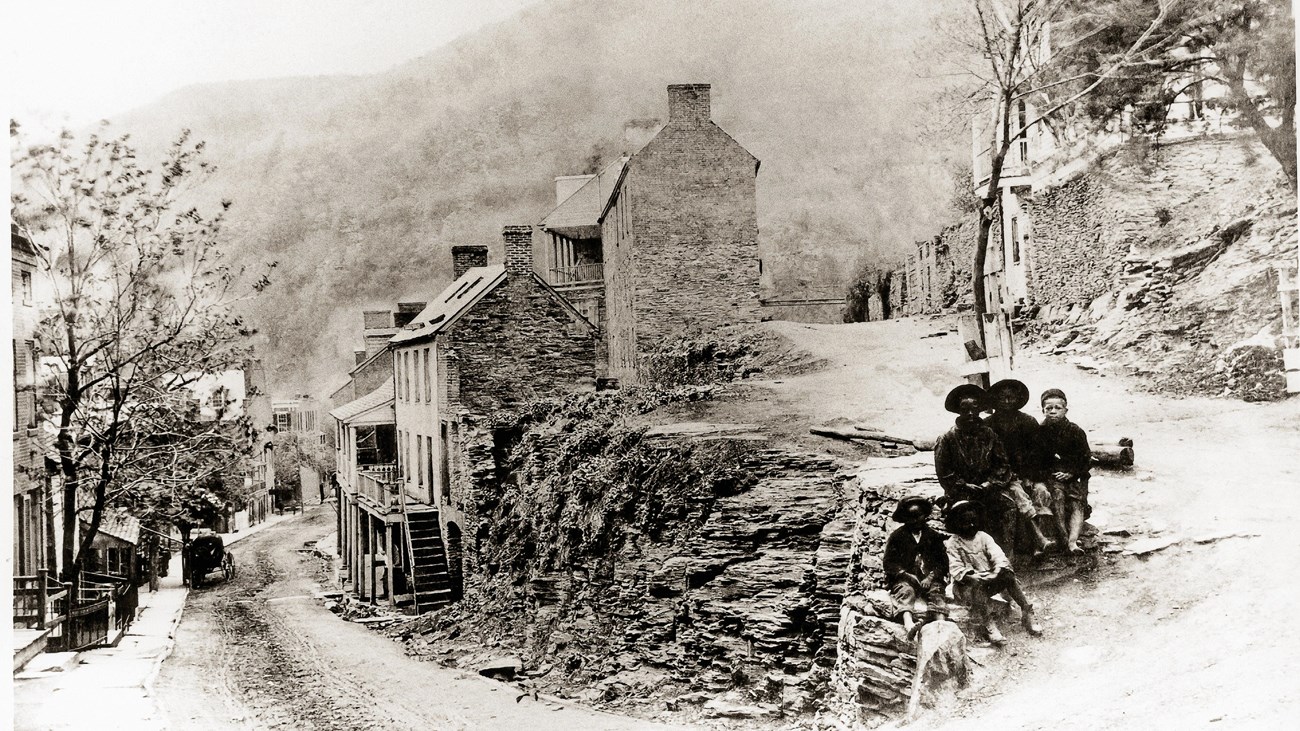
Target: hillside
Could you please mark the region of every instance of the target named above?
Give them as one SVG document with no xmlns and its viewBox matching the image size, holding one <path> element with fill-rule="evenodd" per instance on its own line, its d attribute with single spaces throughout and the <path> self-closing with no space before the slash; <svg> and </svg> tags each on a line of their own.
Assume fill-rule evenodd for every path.
<svg viewBox="0 0 1300 731">
<path fill-rule="evenodd" d="M 760 0 L 749 2 L 666 0 L 559 0 L 532 8 L 386 73 L 369 76 L 242 82 L 186 88 L 113 122 L 148 150 L 186 126 L 207 142 L 220 171 L 207 193 L 233 199 L 230 229 L 242 257 L 280 260 L 276 285 L 251 314 L 265 335 L 274 386 L 320 391 L 348 365 L 363 307 L 427 297 L 447 282 L 451 245 L 476 241 L 497 248 L 502 224 L 539 220 L 553 202 L 552 176 L 588 171 L 615 156 L 637 150 L 666 115 L 665 86 L 676 81 L 713 83 L 715 120 L 762 160 L 758 189 L 760 245 L 782 292 L 818 285 L 840 290 L 857 261 L 902 251 L 907 242 L 936 228 L 945 213 L 944 150 L 929 149 L 916 138 L 928 83 L 916 76 L 913 44 L 928 27 L 916 4 L 902 0 L 868 4 Z"/>
</svg>

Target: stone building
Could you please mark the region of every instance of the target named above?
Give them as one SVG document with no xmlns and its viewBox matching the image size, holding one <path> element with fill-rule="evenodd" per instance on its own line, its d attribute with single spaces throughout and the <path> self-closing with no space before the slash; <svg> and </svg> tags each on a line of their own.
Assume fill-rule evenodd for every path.
<svg viewBox="0 0 1300 731">
<path fill-rule="evenodd" d="M 626 384 L 639 381 L 638 360 L 661 344 L 689 333 L 707 333 L 722 326 L 759 320 L 759 282 L 763 266 L 758 252 L 755 189 L 759 161 L 711 120 L 710 86 L 704 83 L 668 86 L 669 121 L 635 155 L 612 162 L 595 175 L 556 178 L 557 206 L 538 226 L 542 260 L 540 269 L 549 283 L 568 297 L 602 332 L 601 372 Z"/>
<path fill-rule="evenodd" d="M 340 477 L 340 483 L 353 479 L 361 510 L 353 524 L 344 528 L 341 549 L 357 592 L 371 601 L 386 597 L 393 603 L 413 602 L 417 611 L 427 611 L 459 597 L 464 573 L 472 568 L 474 552 L 465 550 L 465 539 L 479 533 L 476 486 L 494 472 L 493 450 L 500 447 L 495 417 L 536 399 L 595 389 L 596 328 L 566 299 L 534 271 L 532 226 L 509 226 L 504 229 L 505 264 L 488 266 L 486 246 L 457 247 L 453 254 L 455 280 L 388 341 L 394 363 L 389 402 L 376 393 L 369 402 L 351 404 L 333 413 L 339 425 L 340 465 L 356 465 L 357 453 L 348 451 L 355 437 L 342 432 L 367 413 L 377 415 L 391 402 L 396 458 L 389 475 L 365 474 L 360 468 Z"/>
</svg>

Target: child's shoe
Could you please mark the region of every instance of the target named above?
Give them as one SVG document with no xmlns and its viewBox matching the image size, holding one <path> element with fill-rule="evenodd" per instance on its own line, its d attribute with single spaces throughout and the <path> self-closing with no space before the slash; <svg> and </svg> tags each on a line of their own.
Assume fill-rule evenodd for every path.
<svg viewBox="0 0 1300 731">
<path fill-rule="evenodd" d="M 1037 621 L 1032 606 L 1024 608 L 1022 618 L 1022 625 L 1029 634 L 1036 637 L 1042 635 L 1043 631 L 1042 627 Z"/>
</svg>

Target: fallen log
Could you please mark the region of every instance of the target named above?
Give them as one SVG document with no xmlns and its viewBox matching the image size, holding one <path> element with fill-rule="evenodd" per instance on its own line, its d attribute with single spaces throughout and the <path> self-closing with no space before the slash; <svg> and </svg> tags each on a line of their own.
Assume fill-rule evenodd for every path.
<svg viewBox="0 0 1300 731">
<path fill-rule="evenodd" d="M 1098 444 L 1092 446 L 1092 459 L 1094 463 L 1104 467 L 1121 468 L 1128 468 L 1134 465 L 1134 448 L 1118 445 Z"/>
<path fill-rule="evenodd" d="M 1134 447 L 1134 442 L 1132 438 L 1126 437 L 1121 437 L 1117 438 L 1111 437 L 1089 437 L 1089 443 L 1095 446 L 1100 445 L 1117 445 L 1121 447 Z"/>
<path fill-rule="evenodd" d="M 877 433 L 832 427 L 814 427 L 809 430 L 811 434 L 849 441 L 869 441 L 884 444 L 892 444 L 912 446 L 912 442 L 909 440 Z"/>
</svg>

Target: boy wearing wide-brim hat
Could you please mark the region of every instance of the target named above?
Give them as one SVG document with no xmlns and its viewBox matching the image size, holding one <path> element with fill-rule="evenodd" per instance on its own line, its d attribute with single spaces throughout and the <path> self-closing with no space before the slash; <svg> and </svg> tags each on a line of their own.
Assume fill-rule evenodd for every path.
<svg viewBox="0 0 1300 731">
<path fill-rule="evenodd" d="M 895 605 L 896 614 L 909 632 L 915 627 L 915 615 L 925 612 L 929 621 L 946 617 L 947 609 L 944 595 L 948 574 L 948 558 L 942 535 L 928 526 L 927 521 L 933 510 L 930 500 L 917 496 L 902 499 L 893 513 L 893 519 L 901 524 L 887 539 L 882 562 L 890 592 Z"/>
<path fill-rule="evenodd" d="M 952 533 L 947 542 L 948 562 L 956 596 L 969 603 L 972 623 L 992 644 L 1001 645 L 1006 641 L 989 612 L 989 598 L 998 593 L 1004 593 L 1021 607 L 1023 627 L 1035 637 L 1043 632 L 1035 618 L 1033 607 L 1025 595 L 1005 554 L 989 534 L 979 529 L 977 505 L 962 500 L 949 508 L 945 524 Z"/>
<path fill-rule="evenodd" d="M 964 500 L 976 503 L 982 511 L 983 523 L 994 537 L 1005 545 L 1012 536 L 1017 510 L 1005 492 L 1011 478 L 1008 460 L 998 436 L 980 420 L 980 413 L 988 408 L 988 394 L 981 388 L 972 384 L 962 384 L 951 390 L 945 399 L 945 409 L 957 415 L 954 427 L 937 439 L 935 449 L 935 466 L 937 479 L 944 490 L 948 504 Z"/>
<path fill-rule="evenodd" d="M 1038 436 L 1039 424 L 1034 418 L 1020 410 L 1029 402 L 1029 388 L 1018 379 L 1004 379 L 992 385 L 988 391 L 994 412 L 983 420 L 997 435 L 1007 455 L 1011 473 L 1007 494 L 1015 503 L 1021 522 L 1033 535 L 1037 555 L 1051 548 L 1053 543 L 1044 532 L 1054 530 L 1052 500 L 1047 486 L 1042 479 L 1042 459 Z M 1007 553 L 1014 553 L 1014 547 L 1006 544 Z"/>
</svg>

